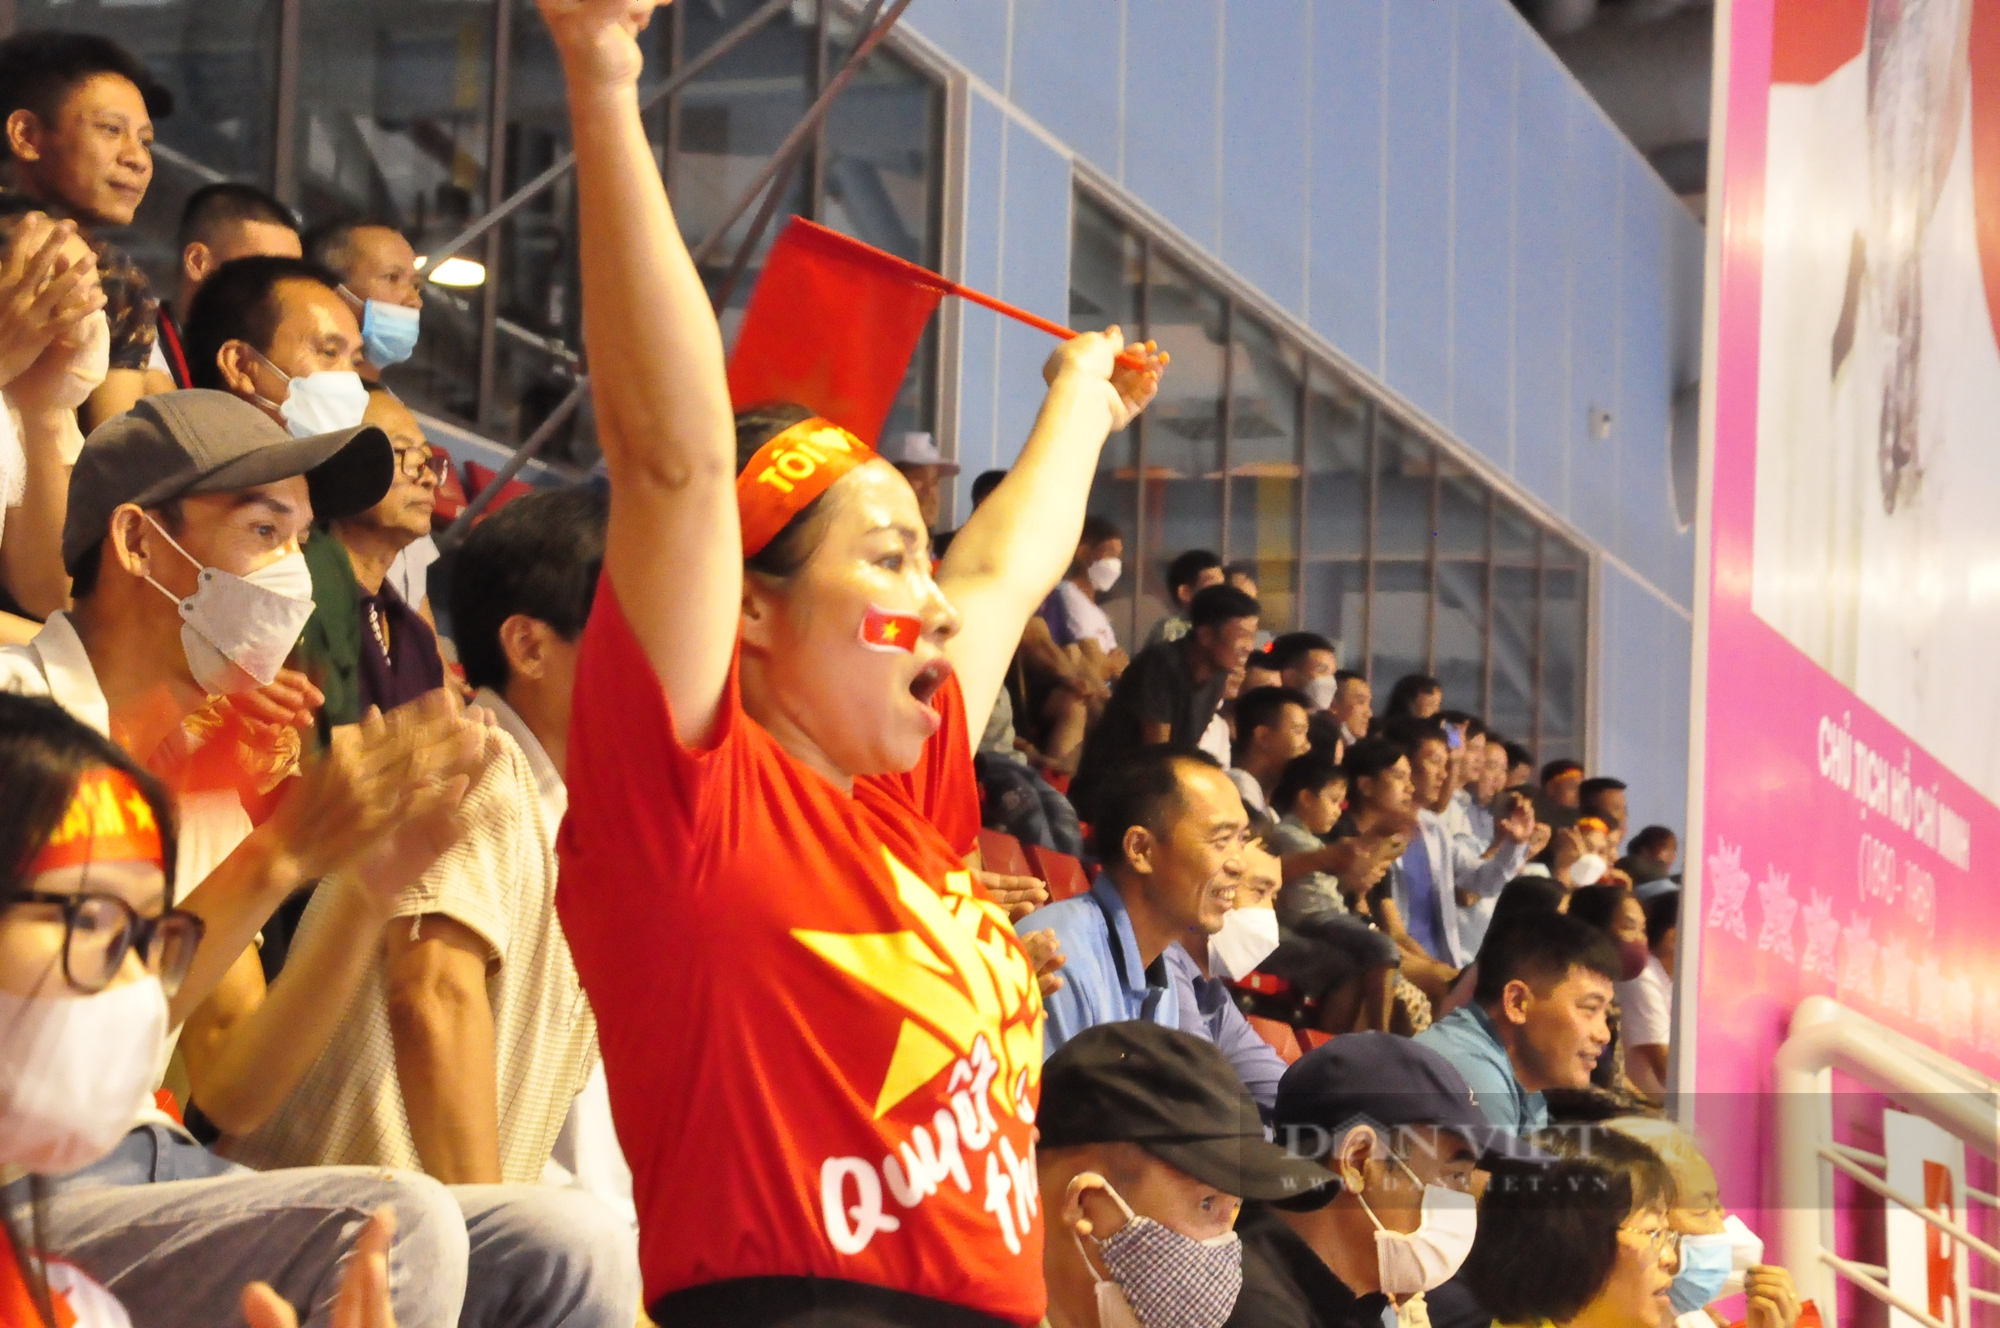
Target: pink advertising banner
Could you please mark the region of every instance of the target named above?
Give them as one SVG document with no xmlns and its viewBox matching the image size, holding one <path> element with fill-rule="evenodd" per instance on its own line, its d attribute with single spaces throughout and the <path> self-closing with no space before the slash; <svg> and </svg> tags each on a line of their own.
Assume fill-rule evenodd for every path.
<svg viewBox="0 0 2000 1328">
<path fill-rule="evenodd" d="M 1991 1075 L 2000 1076 L 2000 693 L 2000 245 L 2000 0 L 1736 0 L 1719 8 L 1721 178 L 1710 194 L 1710 425 L 1705 512 L 1708 540 L 1698 805 L 1685 936 L 1696 971 L 1680 1012 L 1696 1054 L 1679 1074 L 1731 1208 L 1769 1208 L 1771 1065 L 1792 1011 L 1804 996 L 1825 994 Z"/>
</svg>

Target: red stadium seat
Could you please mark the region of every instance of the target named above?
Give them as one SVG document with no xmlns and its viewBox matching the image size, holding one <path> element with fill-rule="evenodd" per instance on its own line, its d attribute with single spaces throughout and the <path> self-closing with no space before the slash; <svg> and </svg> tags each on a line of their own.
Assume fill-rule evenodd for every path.
<svg viewBox="0 0 2000 1328">
<path fill-rule="evenodd" d="M 1247 1015 L 1247 1020 L 1259 1035 L 1273 1047 L 1288 1065 L 1300 1059 L 1302 1052 L 1294 1029 L 1289 1025 L 1277 1020 L 1255 1015 Z"/>
<path fill-rule="evenodd" d="M 489 486 L 498 476 L 498 472 L 468 460 L 465 466 L 468 499 L 475 498 Z M 532 493 L 533 487 L 516 479 L 507 482 L 484 510 L 482 515 L 491 515 L 516 498 Z"/>
<path fill-rule="evenodd" d="M 1038 876 L 1030 865 L 1019 841 L 1012 835 L 999 831 L 983 828 L 977 833 L 984 869 L 998 874 L 1020 876 Z"/>
<path fill-rule="evenodd" d="M 1033 869 L 1031 873 L 1046 881 L 1050 890 L 1051 902 L 1058 902 L 1086 892 L 1090 887 L 1090 881 L 1079 861 L 1074 857 L 1035 845 L 1026 845 L 1023 849 Z"/>
<path fill-rule="evenodd" d="M 1321 1030 L 1313 1029 L 1301 1029 L 1296 1031 L 1298 1039 L 1302 1046 L 1303 1050 L 1308 1052 L 1316 1049 L 1332 1039 L 1336 1035 Z"/>
</svg>

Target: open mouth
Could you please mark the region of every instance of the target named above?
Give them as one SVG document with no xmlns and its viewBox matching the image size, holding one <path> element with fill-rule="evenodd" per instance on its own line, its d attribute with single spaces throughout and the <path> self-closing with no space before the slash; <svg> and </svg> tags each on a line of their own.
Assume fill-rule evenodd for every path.
<svg viewBox="0 0 2000 1328">
<path fill-rule="evenodd" d="M 919 703 L 927 706 L 952 675 L 953 669 L 948 659 L 940 655 L 920 670 L 911 683 L 909 689 L 912 695 Z"/>
</svg>

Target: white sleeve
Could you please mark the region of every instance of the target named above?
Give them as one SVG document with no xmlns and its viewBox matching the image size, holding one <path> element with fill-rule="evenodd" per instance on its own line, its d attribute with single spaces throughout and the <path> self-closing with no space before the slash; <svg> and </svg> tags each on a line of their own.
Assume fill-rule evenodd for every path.
<svg viewBox="0 0 2000 1328">
<path fill-rule="evenodd" d="M 18 417 L 10 403 L 0 402 L 0 521 L 4 521 L 4 510 L 21 506 L 24 501 L 27 463 L 20 437 Z"/>
<path fill-rule="evenodd" d="M 171 367 L 161 347 L 160 340 L 156 335 L 145 369 L 149 371 L 157 372 L 171 376 Z"/>
<path fill-rule="evenodd" d="M 1651 1045 L 1668 1046 L 1671 1034 L 1671 979 L 1665 978 L 1654 962 L 1636 980 L 1615 985 L 1622 1018 L 1621 1034 L 1626 1048 Z"/>
</svg>

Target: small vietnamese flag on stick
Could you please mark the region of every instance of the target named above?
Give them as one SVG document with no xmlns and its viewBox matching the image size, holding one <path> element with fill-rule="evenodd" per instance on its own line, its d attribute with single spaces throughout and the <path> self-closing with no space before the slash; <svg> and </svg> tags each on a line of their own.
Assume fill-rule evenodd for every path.
<svg viewBox="0 0 2000 1328">
<path fill-rule="evenodd" d="M 865 613 L 859 632 L 861 643 L 868 648 L 880 651 L 901 651 L 914 653 L 922 630 L 921 620 L 916 616 L 898 613 L 871 605 Z"/>
<path fill-rule="evenodd" d="M 944 295 L 956 295 L 1061 338 L 1076 337 L 1075 331 L 945 278 L 931 271 L 805 219 L 794 217 L 773 245 L 747 309 L 727 371 L 736 409 L 771 400 L 796 401 L 874 445 L 891 409 L 925 325 Z"/>
</svg>

